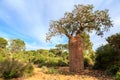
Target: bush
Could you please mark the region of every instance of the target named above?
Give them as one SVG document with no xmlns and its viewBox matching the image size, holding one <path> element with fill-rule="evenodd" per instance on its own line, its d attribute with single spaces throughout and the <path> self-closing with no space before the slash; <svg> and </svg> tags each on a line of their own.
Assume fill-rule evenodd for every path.
<svg viewBox="0 0 120 80">
<path fill-rule="evenodd" d="M 107 74 L 111 75 L 115 75 L 118 71 L 119 70 L 119 66 L 114 65 L 112 66 L 111 66 L 106 70 Z"/>
<path fill-rule="evenodd" d="M 0 77 L 2 77 L 6 79 L 8 79 L 20 77 L 24 76 L 26 74 L 31 74 L 33 72 L 33 68 L 32 65 L 24 64 L 16 60 L 12 60 L 8 59 L 9 60 L 5 60 L 0 63 Z"/>
<path fill-rule="evenodd" d="M 9 56 L 9 51 L 6 49 L 0 49 L 0 62 L 8 58 Z"/>
<path fill-rule="evenodd" d="M 34 58 L 35 57 L 33 52 L 27 51 L 25 52 L 17 52 L 13 54 L 12 53 L 13 58 L 21 61 L 24 62 L 29 63 L 27 62 L 32 62 L 32 61 Z"/>
<path fill-rule="evenodd" d="M 68 65 L 67 61 L 63 60 L 63 58 L 59 57 L 49 57 L 46 61 L 44 65 L 44 66 L 51 67 L 63 66 L 67 66 Z"/>
<path fill-rule="evenodd" d="M 47 69 L 49 70 L 45 73 L 50 74 L 56 74 L 58 71 L 53 67 Z"/>
<path fill-rule="evenodd" d="M 61 58 L 59 61 L 58 59 L 58 65 L 56 66 L 68 66 L 68 62 L 67 61 L 63 61 Z"/>
<path fill-rule="evenodd" d="M 88 56 L 84 56 L 84 65 L 85 67 L 89 67 L 93 66 L 93 62 L 91 58 Z"/>
<path fill-rule="evenodd" d="M 110 45 L 107 44 L 107 45 L 102 46 L 97 49 L 96 54 L 95 64 L 94 68 L 106 70 L 107 68 L 113 65 L 117 65 L 120 66 L 120 62 L 119 64 L 120 60 L 119 56 L 120 58 L 120 56 L 116 49 L 115 48 L 110 46 Z"/>
<path fill-rule="evenodd" d="M 47 74 L 54 74 L 58 73 L 57 69 L 53 67 L 49 67 L 49 68 L 45 66 L 44 65 L 41 69 L 43 70 L 41 71 Z"/>
<path fill-rule="evenodd" d="M 56 67 L 58 62 L 58 58 L 53 58 L 55 57 L 51 58 L 53 57 L 46 59 L 44 66 L 50 67 L 54 67 L 52 66 Z"/>
<path fill-rule="evenodd" d="M 118 73 L 115 75 L 115 80 L 120 80 L 120 72 L 116 72 Z"/>
<path fill-rule="evenodd" d="M 39 65 L 39 67 L 43 66 L 45 63 L 46 59 L 42 57 L 38 58 L 34 58 L 32 61 L 33 63 Z"/>
<path fill-rule="evenodd" d="M 24 76 L 32 76 L 33 74 L 34 68 L 32 64 L 30 63 L 26 64 L 26 66 L 24 68 Z"/>
<path fill-rule="evenodd" d="M 42 66 L 41 69 L 42 72 L 44 73 L 48 72 L 48 68 L 46 66 Z"/>
<path fill-rule="evenodd" d="M 37 57 L 33 57 L 35 58 L 32 60 L 33 63 L 38 65 L 40 67 L 45 66 L 50 67 L 63 66 L 67 66 L 68 64 L 68 60 L 65 59 L 65 60 L 61 57 L 56 57 L 51 54 L 53 53 L 48 53 L 46 54 L 39 54 L 39 57 L 35 56 Z"/>
<path fill-rule="evenodd" d="M 31 51 L 21 52 L 15 53 L 12 55 L 14 59 L 16 59 L 20 61 L 28 63 L 29 62 L 31 62 L 39 66 L 40 67 L 45 66 L 50 67 L 63 66 L 67 66 L 68 64 L 68 53 L 67 52 L 63 52 L 61 56 L 57 56 L 51 52 L 48 52 L 48 50 L 40 50 L 36 51 Z"/>
</svg>

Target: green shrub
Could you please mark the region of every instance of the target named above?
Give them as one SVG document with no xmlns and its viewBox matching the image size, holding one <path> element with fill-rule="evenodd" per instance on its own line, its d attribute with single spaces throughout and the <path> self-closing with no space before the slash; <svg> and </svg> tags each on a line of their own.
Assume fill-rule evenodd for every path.
<svg viewBox="0 0 120 80">
<path fill-rule="evenodd" d="M 112 66 L 111 66 L 106 70 L 107 74 L 111 75 L 115 75 L 118 71 L 119 70 L 119 66 L 114 65 Z"/>
<path fill-rule="evenodd" d="M 62 52 L 60 49 L 51 49 L 48 51 L 52 53 L 57 57 L 61 56 Z"/>
<path fill-rule="evenodd" d="M 56 67 L 58 63 L 58 58 L 52 57 L 50 58 L 48 58 L 45 63 L 44 66 L 51 67 Z"/>
<path fill-rule="evenodd" d="M 50 67 L 63 66 L 67 66 L 68 64 L 68 53 L 66 52 L 62 53 L 62 55 L 61 56 L 57 56 L 53 53 L 48 51 L 49 50 L 40 50 L 36 51 L 31 51 L 21 52 L 15 53 L 12 55 L 14 59 L 16 59 L 23 62 L 27 62 L 25 63 L 29 62 L 33 63 L 39 66 L 40 67 L 45 66 Z"/>
<path fill-rule="evenodd" d="M 120 56 L 116 49 L 115 48 L 110 46 L 110 45 L 107 44 L 107 45 L 102 46 L 97 49 L 96 54 L 95 64 L 94 68 L 106 70 L 107 68 L 113 65 L 117 65 L 120 66 L 120 57 L 119 59 Z"/>
<path fill-rule="evenodd" d="M 42 66 L 41 69 L 42 72 L 44 73 L 48 72 L 48 68 L 46 66 Z"/>
<path fill-rule="evenodd" d="M 16 60 L 12 60 L 8 59 L 3 61 L 0 63 L 0 77 L 2 77 L 6 79 L 8 79 L 20 77 L 24 76 L 26 74 L 31 74 L 33 71 L 32 65 L 24 64 Z"/>
<path fill-rule="evenodd" d="M 51 56 L 51 52 L 50 55 L 47 55 L 47 54 L 45 55 L 45 54 L 40 54 L 42 56 L 36 57 L 31 61 L 34 62 L 34 64 L 37 64 L 39 67 L 42 67 L 42 66 L 47 66 L 47 67 L 66 66 L 68 65 L 68 60 L 63 60 L 63 58 L 62 57 L 54 57 L 54 56 Z M 46 56 L 47 55 L 47 56 Z"/>
<path fill-rule="evenodd" d="M 39 65 L 39 67 L 44 66 L 46 60 L 44 60 L 46 59 L 41 57 L 39 58 L 34 58 L 32 61 L 33 63 Z"/>
<path fill-rule="evenodd" d="M 88 56 L 84 56 L 84 65 L 85 67 L 89 67 L 93 66 L 93 62 L 91 58 Z"/>
<path fill-rule="evenodd" d="M 12 53 L 13 58 L 21 61 L 24 62 L 29 63 L 27 62 L 32 62 L 32 61 L 35 56 L 34 57 L 32 52 L 17 52 L 13 54 Z"/>
<path fill-rule="evenodd" d="M 58 65 L 56 66 L 68 66 L 68 62 L 62 59 L 61 59 L 59 60 L 58 61 Z"/>
<path fill-rule="evenodd" d="M 49 67 L 43 66 L 42 68 L 41 66 L 41 71 L 47 74 L 54 74 L 58 73 L 57 69 L 53 67 Z"/>
<path fill-rule="evenodd" d="M 115 80 L 120 80 L 120 72 L 116 72 L 118 73 L 115 75 Z"/>
<path fill-rule="evenodd" d="M 33 74 L 34 68 L 32 64 L 30 63 L 29 63 L 25 65 L 24 70 L 24 76 L 32 76 Z"/>
<path fill-rule="evenodd" d="M 45 73 L 49 74 L 56 74 L 57 72 L 57 70 L 53 67 L 49 68 L 48 67 L 48 72 Z"/>
<path fill-rule="evenodd" d="M 0 62 L 8 58 L 9 56 L 9 51 L 6 49 L 0 49 Z"/>
<path fill-rule="evenodd" d="M 68 62 L 64 60 L 62 59 L 64 58 L 58 57 L 48 57 L 44 65 L 44 66 L 51 67 L 64 66 L 68 66 Z"/>
</svg>

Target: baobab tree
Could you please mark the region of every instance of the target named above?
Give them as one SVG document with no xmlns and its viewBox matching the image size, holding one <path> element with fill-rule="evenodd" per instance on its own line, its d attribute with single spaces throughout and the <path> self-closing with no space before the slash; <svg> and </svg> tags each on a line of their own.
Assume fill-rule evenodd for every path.
<svg viewBox="0 0 120 80">
<path fill-rule="evenodd" d="M 95 31 L 97 35 L 103 35 L 103 32 L 110 30 L 109 29 L 112 25 L 112 20 L 111 22 L 108 12 L 107 8 L 106 10 L 93 10 L 93 5 L 75 5 L 75 7 L 71 12 L 67 12 L 65 13 L 63 18 L 60 19 L 55 21 L 51 21 L 49 31 L 46 35 L 46 40 L 48 40 L 48 41 L 54 36 L 61 35 L 59 36 L 66 35 L 68 37 L 69 41 L 68 40 L 69 48 L 69 63 L 70 71 L 73 72 L 79 72 L 84 69 L 84 65 L 83 52 L 83 40 L 80 34 L 82 34 L 84 32 L 88 33 L 94 31 Z"/>
</svg>

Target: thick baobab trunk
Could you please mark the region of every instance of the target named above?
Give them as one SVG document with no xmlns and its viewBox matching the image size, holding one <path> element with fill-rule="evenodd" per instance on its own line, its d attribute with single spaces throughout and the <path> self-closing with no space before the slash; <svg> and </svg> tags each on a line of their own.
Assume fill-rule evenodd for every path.
<svg viewBox="0 0 120 80">
<path fill-rule="evenodd" d="M 79 72 L 84 69 L 84 64 L 83 51 L 83 45 L 82 38 L 78 35 L 74 37 L 71 37 L 69 40 L 69 54 L 70 52 L 69 59 L 69 64 L 70 72 Z"/>
</svg>

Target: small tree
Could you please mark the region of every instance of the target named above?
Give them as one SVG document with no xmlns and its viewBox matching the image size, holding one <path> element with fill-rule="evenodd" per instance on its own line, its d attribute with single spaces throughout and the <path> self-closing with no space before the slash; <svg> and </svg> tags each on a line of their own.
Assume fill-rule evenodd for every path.
<svg viewBox="0 0 120 80">
<path fill-rule="evenodd" d="M 68 50 L 68 44 L 57 44 L 55 47 L 60 50 L 63 51 Z"/>
<path fill-rule="evenodd" d="M 19 39 L 13 39 L 12 41 L 11 39 L 10 45 L 11 46 L 9 46 L 12 53 L 16 52 L 17 50 L 17 52 L 22 51 L 26 50 L 25 49 L 25 45 L 24 41 L 23 41 Z"/>
<path fill-rule="evenodd" d="M 120 50 L 120 33 L 116 33 L 118 34 L 115 34 L 107 38 L 108 43 L 112 46 Z"/>
<path fill-rule="evenodd" d="M 119 55 L 116 49 L 111 46 L 108 44 L 101 46 L 96 50 L 96 56 L 94 68 L 98 69 L 102 69 L 105 70 L 110 67 L 114 65 L 120 65 L 119 61 L 120 59 L 118 56 L 119 56 Z"/>
<path fill-rule="evenodd" d="M 117 56 L 115 57 L 116 63 L 115 61 L 116 65 L 120 66 L 119 63 L 120 65 L 120 33 L 116 33 L 116 34 L 110 36 L 106 39 L 108 42 L 108 44 L 116 50 L 116 53 L 113 53 Z"/>
<path fill-rule="evenodd" d="M 7 44 L 8 44 L 7 40 L 1 37 L 0 38 L 0 49 L 6 48 Z"/>
<path fill-rule="evenodd" d="M 46 40 L 50 40 L 51 38 L 52 37 L 58 35 L 65 35 L 67 36 L 69 40 L 68 45 L 69 43 L 69 63 L 70 71 L 73 72 L 79 72 L 84 69 L 84 65 L 83 52 L 83 40 L 80 34 L 82 34 L 84 32 L 92 32 L 93 30 L 96 31 L 97 36 L 98 35 L 103 35 L 104 30 L 105 31 L 109 31 L 108 30 L 112 25 L 112 23 L 108 14 L 108 10 L 101 10 L 93 11 L 93 5 L 75 5 L 74 11 L 65 13 L 64 17 L 57 21 L 52 21 L 50 25 L 49 32 L 47 33 Z"/>
</svg>

